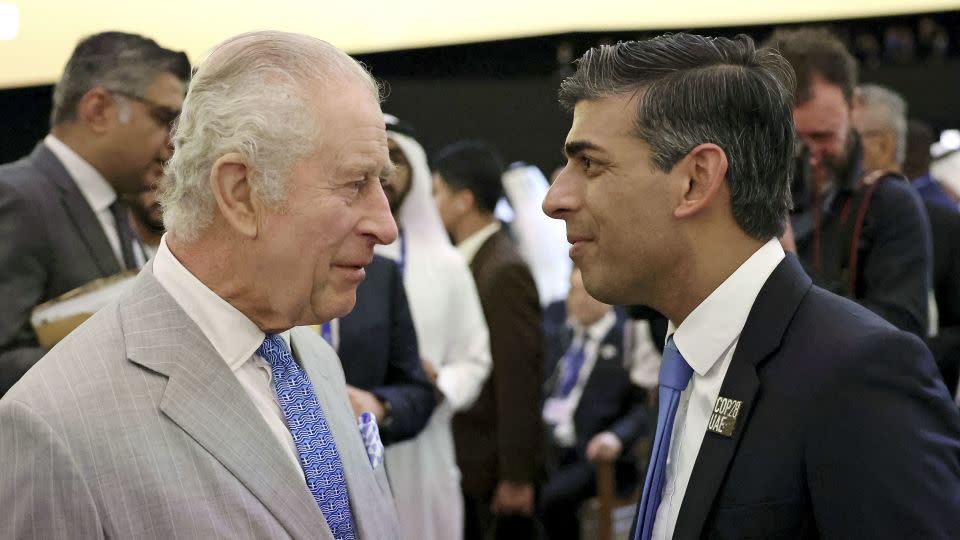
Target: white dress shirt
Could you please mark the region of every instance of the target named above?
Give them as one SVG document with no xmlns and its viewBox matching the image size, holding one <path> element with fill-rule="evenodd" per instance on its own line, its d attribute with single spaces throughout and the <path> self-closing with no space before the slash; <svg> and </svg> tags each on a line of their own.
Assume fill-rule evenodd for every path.
<svg viewBox="0 0 960 540">
<path fill-rule="evenodd" d="M 583 345 L 584 361 L 579 371 L 575 385 L 566 398 L 562 399 L 563 403 L 556 410 L 561 413 L 561 417 L 548 419 L 548 409 L 555 398 L 549 396 L 544 405 L 544 419 L 548 424 L 553 426 L 553 437 L 559 446 L 568 448 L 575 446 L 577 437 L 573 418 L 585 387 L 599 356 L 603 356 L 603 360 L 609 360 L 607 351 L 601 351 L 601 343 L 616 322 L 616 315 L 611 308 L 603 317 L 586 328 L 572 321 L 568 323 L 574 329 L 574 337 L 571 343 L 571 348 Z M 565 377 L 565 366 L 562 357 L 556 368 L 556 379 L 558 383 Z"/>
<path fill-rule="evenodd" d="M 662 358 L 654 339 L 651 326 L 648 320 L 628 320 L 624 323 L 624 333 L 625 337 L 624 352 L 629 370 L 631 382 L 636 385 L 648 390 L 655 390 L 659 383 L 659 371 Z"/>
<path fill-rule="evenodd" d="M 117 200 L 116 192 L 106 180 L 94 167 L 52 134 L 48 134 L 43 142 L 62 164 L 77 186 L 96 216 L 120 264 L 121 269 L 125 267 L 116 221 L 109 207 Z"/>
<path fill-rule="evenodd" d="M 492 236 L 502 229 L 499 221 L 495 221 L 482 228 L 471 235 L 458 244 L 456 248 L 464 258 L 469 266 L 471 264 L 476 254 L 486 241 Z"/>
<path fill-rule="evenodd" d="M 153 262 L 153 273 L 158 281 L 197 325 L 235 375 L 296 467 L 301 469 L 297 451 L 271 383 L 272 375 L 268 362 L 255 353 L 265 338 L 265 333 L 243 314 L 207 287 L 177 260 L 167 246 L 164 234 Z M 289 330 L 280 335 L 290 347 Z"/>
<path fill-rule="evenodd" d="M 772 239 L 760 248 L 716 289 L 674 330 L 672 322 L 667 335 L 672 334 L 678 349 L 694 372 L 687 388 L 681 395 L 667 459 L 662 499 L 657 513 L 652 536 L 654 540 L 666 540 L 672 538 L 681 506 L 706 430 L 709 419 L 748 316 L 761 288 L 785 255 L 778 239 Z"/>
</svg>

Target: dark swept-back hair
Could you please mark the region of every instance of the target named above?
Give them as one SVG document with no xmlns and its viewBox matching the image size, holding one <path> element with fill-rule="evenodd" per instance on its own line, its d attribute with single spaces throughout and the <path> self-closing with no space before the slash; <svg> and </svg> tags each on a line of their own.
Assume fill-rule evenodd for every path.
<svg viewBox="0 0 960 540">
<path fill-rule="evenodd" d="M 808 100 L 814 77 L 818 76 L 830 83 L 840 87 L 848 104 L 852 103 L 853 93 L 858 84 L 858 65 L 856 60 L 839 38 L 824 27 L 802 27 L 793 29 L 780 29 L 774 32 L 763 45 L 776 50 L 789 62 L 795 73 L 797 81 L 796 104 L 802 104 Z"/>
<path fill-rule="evenodd" d="M 113 31 L 108 31 L 89 36 L 78 43 L 67 63 L 61 77 L 54 89 L 51 116 L 51 127 L 76 118 L 76 108 L 82 98 L 90 89 L 100 86 L 113 91 L 123 92 L 142 98 L 149 86 L 161 73 L 170 73 L 183 82 L 189 81 L 191 68 L 186 54 L 161 47 L 153 40 L 139 35 Z"/>
<path fill-rule="evenodd" d="M 503 195 L 502 178 L 504 167 L 502 159 L 497 151 L 485 141 L 457 141 L 443 148 L 435 155 L 433 168 L 452 189 L 459 190 L 466 189 L 474 195 L 477 208 L 486 212 L 493 212 L 499 200 Z"/>
<path fill-rule="evenodd" d="M 638 96 L 633 133 L 650 148 L 654 166 L 665 172 L 670 170 L 695 147 L 704 143 L 717 144 L 726 154 L 729 165 L 726 178 L 730 191 L 733 217 L 742 230 L 752 237 L 763 240 L 782 234 L 787 214 L 791 208 L 790 177 L 794 152 L 794 129 L 791 111 L 794 87 L 794 75 L 788 63 L 777 52 L 757 48 L 751 38 L 741 35 L 735 39 L 715 38 L 683 33 L 663 35 L 649 40 L 624 42 L 596 47 L 586 52 L 577 62 L 577 71 L 562 82 L 559 93 L 560 102 L 570 112 L 580 100 L 596 100 L 617 95 L 634 94 Z"/>
</svg>

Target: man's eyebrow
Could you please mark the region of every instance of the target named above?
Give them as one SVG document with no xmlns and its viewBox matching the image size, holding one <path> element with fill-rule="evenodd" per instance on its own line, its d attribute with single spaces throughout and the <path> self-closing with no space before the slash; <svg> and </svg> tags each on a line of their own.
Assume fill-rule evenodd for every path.
<svg viewBox="0 0 960 540">
<path fill-rule="evenodd" d="M 352 174 L 358 173 L 371 174 L 388 177 L 395 172 L 396 167 L 388 158 L 385 162 L 374 158 L 363 158 L 346 162 L 339 166 L 338 170 L 345 174 L 347 173 Z"/>
<path fill-rule="evenodd" d="M 591 142 L 583 140 L 576 140 L 565 143 L 564 148 L 564 154 L 568 157 L 572 157 L 586 150 L 602 151 L 602 148 Z"/>
<path fill-rule="evenodd" d="M 392 176 L 395 172 L 397 167 L 392 161 L 388 160 L 386 164 L 382 168 L 381 172 L 382 176 L 387 177 Z"/>
</svg>

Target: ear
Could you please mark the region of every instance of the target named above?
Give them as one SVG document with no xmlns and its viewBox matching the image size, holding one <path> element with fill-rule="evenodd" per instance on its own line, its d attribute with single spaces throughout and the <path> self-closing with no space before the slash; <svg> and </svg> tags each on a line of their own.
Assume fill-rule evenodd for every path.
<svg viewBox="0 0 960 540">
<path fill-rule="evenodd" d="M 459 189 L 454 195 L 454 200 L 455 208 L 460 212 L 465 212 L 475 207 L 475 195 L 468 189 Z"/>
<path fill-rule="evenodd" d="M 209 179 L 210 186 L 221 214 L 228 223 L 241 235 L 251 239 L 256 238 L 258 234 L 260 215 L 264 209 L 253 194 L 249 180 L 250 170 L 239 153 L 229 153 L 218 159 L 213 165 Z"/>
<path fill-rule="evenodd" d="M 100 134 L 105 132 L 111 124 L 117 122 L 117 111 L 118 103 L 106 89 L 98 86 L 89 90 L 82 96 L 80 101 L 77 105 L 76 114 L 77 119 L 84 124 L 95 133 Z"/>
<path fill-rule="evenodd" d="M 724 183 L 728 168 L 728 161 L 725 153 L 717 144 L 705 143 L 694 148 L 677 166 L 682 168 L 680 171 L 685 177 L 681 199 L 675 209 L 674 214 L 676 218 L 686 218 L 696 214 L 713 203 L 717 198 Z"/>
</svg>

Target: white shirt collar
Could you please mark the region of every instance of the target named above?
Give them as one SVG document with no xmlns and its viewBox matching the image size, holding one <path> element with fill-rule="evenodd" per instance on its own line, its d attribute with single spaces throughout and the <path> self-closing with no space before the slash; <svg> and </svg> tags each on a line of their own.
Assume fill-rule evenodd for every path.
<svg viewBox="0 0 960 540">
<path fill-rule="evenodd" d="M 704 376 L 723 355 L 726 350 L 738 339 L 761 288 L 785 255 L 779 242 L 775 237 L 762 246 L 701 303 L 690 314 L 679 327 L 675 327 L 671 321 L 667 336 L 672 334 L 676 345 L 682 356 L 698 375 Z"/>
<path fill-rule="evenodd" d="M 501 229 L 501 225 L 498 220 L 494 220 L 493 222 L 477 231 L 465 239 L 456 246 L 458 250 L 469 265 L 471 263 L 479 250 L 487 240 Z"/>
<path fill-rule="evenodd" d="M 101 173 L 69 147 L 52 134 L 48 134 L 43 141 L 48 148 L 58 159 L 67 171 L 94 212 L 100 212 L 108 208 L 117 198 L 115 190 L 106 180 Z"/>
<path fill-rule="evenodd" d="M 211 290 L 178 261 L 167 246 L 164 235 L 153 261 L 153 273 L 158 281 L 197 325 L 231 369 L 235 371 L 248 361 L 261 345 L 266 334 L 242 313 Z M 280 335 L 290 347 L 289 330 Z"/>
</svg>

